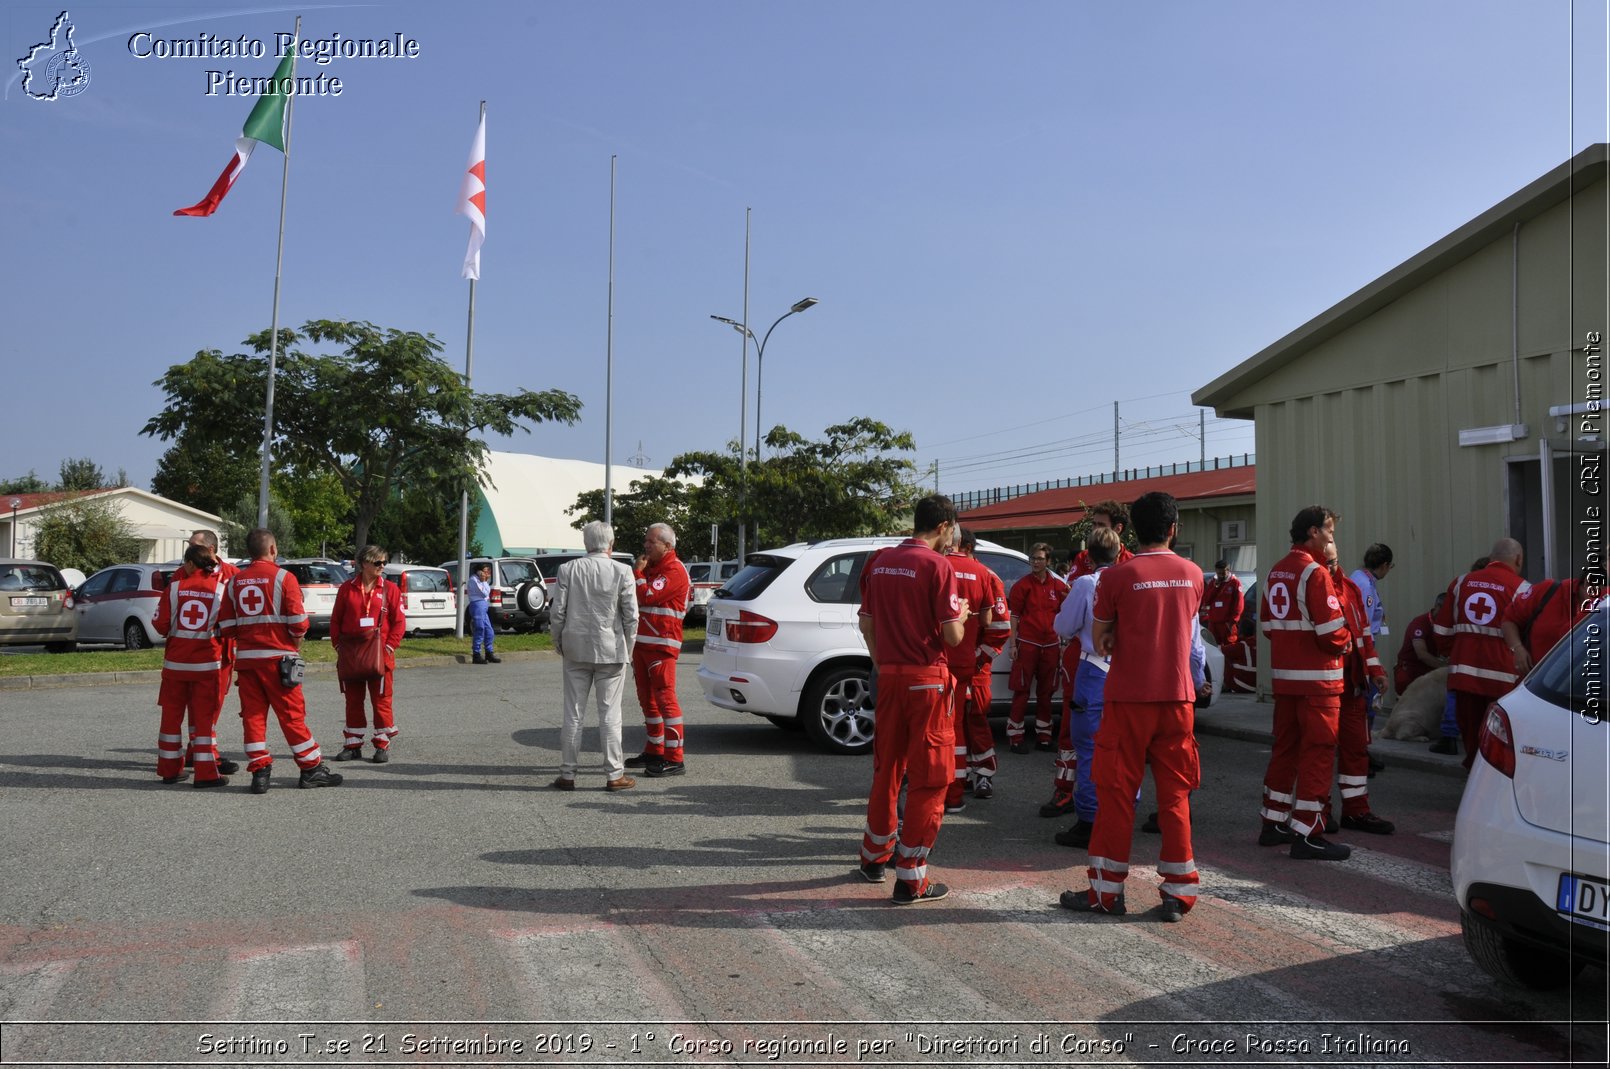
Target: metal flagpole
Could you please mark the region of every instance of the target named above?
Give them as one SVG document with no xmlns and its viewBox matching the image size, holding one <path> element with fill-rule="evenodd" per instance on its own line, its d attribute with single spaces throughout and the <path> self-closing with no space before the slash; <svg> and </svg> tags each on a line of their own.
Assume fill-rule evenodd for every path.
<svg viewBox="0 0 1610 1069">
<path fill-rule="evenodd" d="M 266 528 L 268 520 L 269 488 L 272 447 L 274 394 L 277 365 L 279 310 L 287 198 L 292 115 L 295 92 L 287 94 L 284 124 L 284 144 L 280 214 L 271 324 L 271 350 L 267 384 L 258 509 L 258 527 Z M 300 15 L 295 20 L 292 49 L 299 49 L 300 33 Z M 277 85 L 278 90 L 284 91 L 286 87 Z M 292 70 L 294 75 L 295 65 L 293 59 Z"/>
<path fill-rule="evenodd" d="M 616 186 L 616 155 L 612 154 L 610 191 L 606 352 L 605 458 L 605 480 L 604 523 L 612 525 L 613 501 L 612 476 L 612 344 L 613 317 L 615 210 Z"/>
<path fill-rule="evenodd" d="M 464 638 L 467 606 L 468 558 L 468 496 L 467 487 L 461 491 L 461 506 L 459 548 L 459 572 L 455 630 L 455 638 Z M 470 278 L 469 285 L 465 383 L 466 389 L 470 388 L 472 379 L 476 284 L 478 279 Z M 486 103 L 483 99 L 479 109 L 479 121 L 484 123 Z"/>
</svg>

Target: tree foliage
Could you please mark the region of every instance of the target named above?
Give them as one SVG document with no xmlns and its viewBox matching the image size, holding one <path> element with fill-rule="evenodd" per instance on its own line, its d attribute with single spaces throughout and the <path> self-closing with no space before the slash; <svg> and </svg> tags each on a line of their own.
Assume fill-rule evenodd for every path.
<svg viewBox="0 0 1610 1069">
<path fill-rule="evenodd" d="M 449 488 L 453 498 L 463 487 L 473 487 L 485 467 L 488 448 L 477 434 L 507 434 L 542 421 L 575 422 L 582 405 L 574 395 L 556 390 L 493 394 L 476 393 L 437 355 L 444 347 L 434 336 L 357 322 L 313 320 L 298 331 L 280 330 L 281 361 L 276 378 L 274 453 L 277 470 L 299 477 L 314 472 L 331 472 L 351 500 L 354 545 L 368 542 L 375 518 L 395 500 L 395 490 L 404 483 Z M 164 440 L 190 435 L 241 455 L 258 455 L 270 338 L 265 330 L 247 339 L 251 354 L 203 350 L 186 363 L 173 365 L 156 384 L 164 390 L 167 405 L 141 431 Z M 336 355 L 311 355 L 297 347 L 302 341 L 338 347 Z"/>
<path fill-rule="evenodd" d="M 159 460 L 151 487 L 154 493 L 201 510 L 221 516 L 249 494 L 255 500 L 260 477 L 259 454 L 255 452 L 239 453 L 220 441 L 201 438 L 194 432 L 188 431 L 179 435 Z"/>
<path fill-rule="evenodd" d="M 50 485 L 38 476 L 36 471 L 31 469 L 26 476 L 19 477 L 0 481 L 0 495 L 10 495 L 47 492 L 51 489 Z"/>
<path fill-rule="evenodd" d="M 726 507 L 713 492 L 679 479 L 652 476 L 630 482 L 626 491 L 615 492 L 612 522 L 616 532 L 617 550 L 637 553 L 649 526 L 658 522 L 668 523 L 678 534 L 679 555 L 690 560 L 704 560 L 710 553 L 709 531 L 712 523 L 721 524 L 726 514 Z M 578 517 L 572 524 L 578 529 L 590 521 L 604 517 L 604 490 L 598 489 L 580 493 L 575 506 L 566 511 Z M 719 560 L 736 553 L 736 525 L 720 531 L 721 548 L 717 550 Z"/>
<path fill-rule="evenodd" d="M 86 491 L 100 489 L 106 486 L 106 478 L 101 468 L 90 458 L 66 458 L 60 463 L 58 489 L 68 492 Z"/>
<path fill-rule="evenodd" d="M 144 544 L 124 518 L 118 503 L 96 498 L 69 498 L 42 508 L 35 524 L 35 552 L 39 559 L 48 561 L 62 568 L 76 568 L 88 574 L 113 564 L 140 560 Z"/>
</svg>

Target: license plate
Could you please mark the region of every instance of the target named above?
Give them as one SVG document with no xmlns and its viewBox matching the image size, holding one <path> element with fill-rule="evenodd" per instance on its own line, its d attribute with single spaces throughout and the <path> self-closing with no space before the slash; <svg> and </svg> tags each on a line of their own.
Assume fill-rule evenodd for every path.
<svg viewBox="0 0 1610 1069">
<path fill-rule="evenodd" d="M 1610 883 L 1590 877 L 1567 873 L 1560 876 L 1556 904 L 1557 911 L 1566 915 L 1571 920 L 1604 930 L 1610 930 Z"/>
<path fill-rule="evenodd" d="M 442 609 L 445 605 L 445 601 L 441 600 L 426 600 L 421 602 L 422 607 L 426 609 Z"/>
<path fill-rule="evenodd" d="M 49 599 L 44 597 L 20 597 L 14 596 L 10 598 L 10 605 L 14 608 L 46 607 L 49 603 Z"/>
<path fill-rule="evenodd" d="M 714 618 L 709 621 L 706 640 L 720 640 L 722 637 L 724 621 L 720 618 Z"/>
</svg>

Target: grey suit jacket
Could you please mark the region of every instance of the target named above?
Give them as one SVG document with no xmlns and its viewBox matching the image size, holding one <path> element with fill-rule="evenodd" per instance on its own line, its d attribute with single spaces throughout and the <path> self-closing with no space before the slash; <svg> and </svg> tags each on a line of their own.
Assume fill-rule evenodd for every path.
<svg viewBox="0 0 1610 1069">
<path fill-rule="evenodd" d="M 565 563 L 558 569 L 555 595 L 550 611 L 550 627 L 555 649 L 565 660 L 586 663 L 611 664 L 629 662 L 636 637 L 639 617 L 633 574 L 629 568 L 606 553 L 592 553 Z"/>
</svg>

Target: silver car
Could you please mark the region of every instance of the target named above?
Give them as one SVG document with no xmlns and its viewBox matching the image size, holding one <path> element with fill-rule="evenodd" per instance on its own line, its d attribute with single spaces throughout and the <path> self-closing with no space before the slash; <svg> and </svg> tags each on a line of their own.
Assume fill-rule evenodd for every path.
<svg viewBox="0 0 1610 1069">
<path fill-rule="evenodd" d="M 153 623 L 159 601 L 177 565 L 137 563 L 112 565 L 95 572 L 74 593 L 74 611 L 78 626 L 77 642 L 88 644 L 118 644 L 134 651 L 164 644 L 165 639 L 156 633 Z"/>
</svg>

